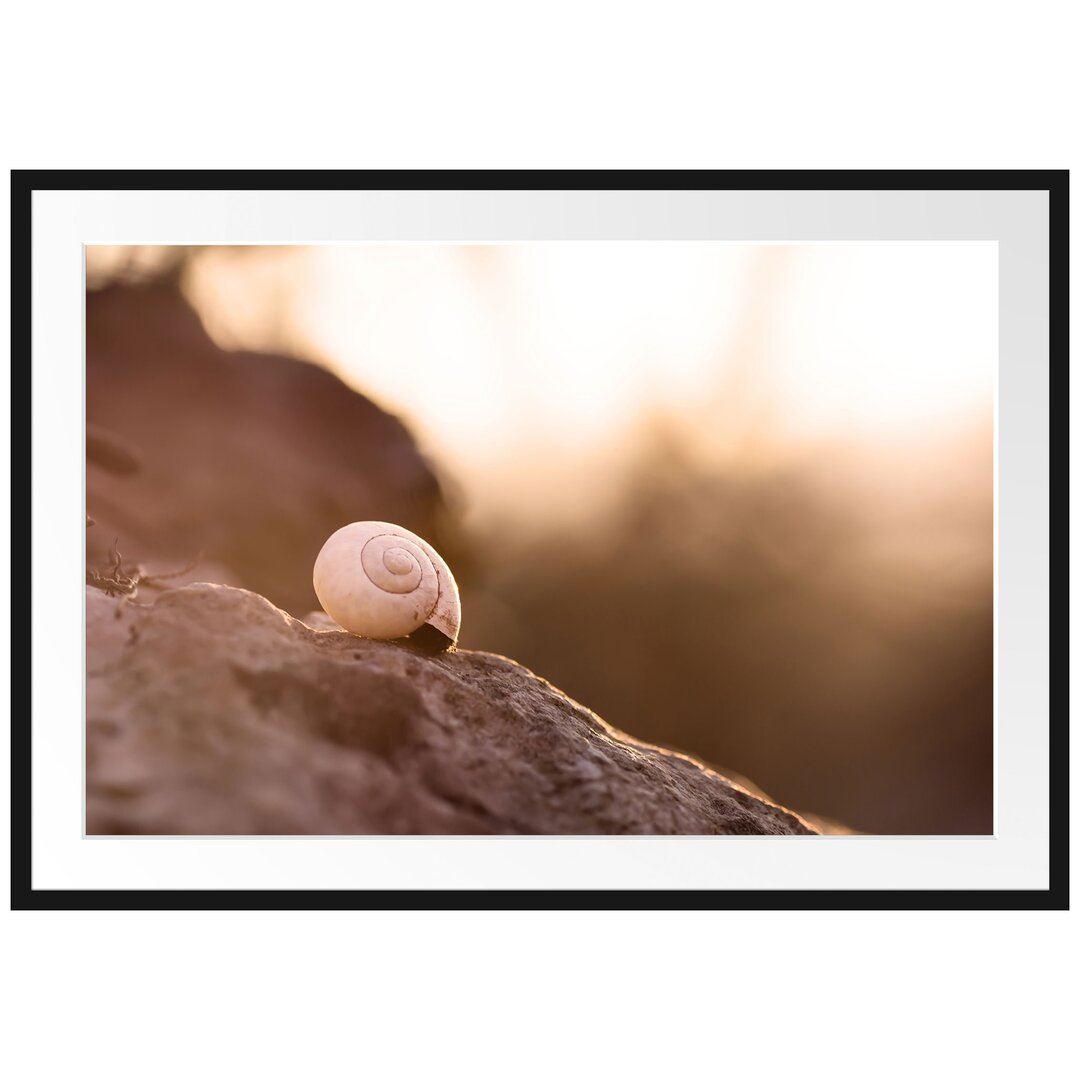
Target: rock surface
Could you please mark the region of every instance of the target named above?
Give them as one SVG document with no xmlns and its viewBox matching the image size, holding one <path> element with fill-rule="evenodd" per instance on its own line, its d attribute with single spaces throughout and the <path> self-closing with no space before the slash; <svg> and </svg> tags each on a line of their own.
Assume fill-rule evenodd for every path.
<svg viewBox="0 0 1080 1080">
<path fill-rule="evenodd" d="M 87 832 L 92 833 L 291 834 L 375 833 L 662 834 L 803 834 L 816 832 L 803 819 L 734 784 L 691 758 L 635 741 L 515 662 L 493 654 L 465 651 L 426 656 L 409 644 L 376 642 L 292 618 L 256 593 L 204 582 L 172 590 L 145 604 L 87 587 Z"/>
<path fill-rule="evenodd" d="M 214 343 L 174 282 L 163 280 L 134 285 L 114 285 L 86 295 L 86 329 L 88 450 L 87 511 L 96 524 L 87 533 L 88 569 L 99 570 L 109 562 L 113 545 L 156 575 L 178 570 L 196 560 L 195 578 L 251 588 L 297 615 L 317 606 L 310 570 L 325 539 L 339 527 L 355 520 L 391 520 L 421 534 L 446 557 L 458 560 L 447 527 L 443 488 L 403 424 L 321 367 L 285 356 L 223 350 Z"/>
</svg>

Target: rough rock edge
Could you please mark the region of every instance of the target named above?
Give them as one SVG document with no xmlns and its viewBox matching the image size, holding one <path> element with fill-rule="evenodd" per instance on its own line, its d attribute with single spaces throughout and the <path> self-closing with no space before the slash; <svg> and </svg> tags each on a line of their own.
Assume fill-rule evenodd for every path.
<svg viewBox="0 0 1080 1080">
<path fill-rule="evenodd" d="M 633 739 L 520 664 L 497 654 L 459 649 L 430 657 L 405 642 L 373 642 L 327 626 L 323 618 L 295 619 L 254 592 L 203 582 L 167 592 L 149 605 L 88 589 L 87 832 L 276 833 L 388 832 L 814 834 L 806 819 L 747 790 L 692 757 Z M 343 806 L 327 808 L 323 786 L 337 788 Z M 331 701 L 337 720 L 303 703 Z M 355 698 L 375 708 L 339 708 L 358 689 Z"/>
</svg>

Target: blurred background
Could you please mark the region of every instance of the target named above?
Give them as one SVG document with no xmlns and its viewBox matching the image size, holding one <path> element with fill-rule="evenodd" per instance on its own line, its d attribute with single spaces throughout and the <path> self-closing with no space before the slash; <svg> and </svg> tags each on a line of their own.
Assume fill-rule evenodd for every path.
<svg viewBox="0 0 1080 1080">
<path fill-rule="evenodd" d="M 543 244 L 87 248 L 88 565 L 107 566 L 113 545 L 152 575 L 191 568 L 174 580 L 217 580 L 254 589 L 298 617 L 317 608 L 309 571 L 322 541 L 344 522 L 370 518 L 396 521 L 428 538 L 448 560 L 462 588 L 462 647 L 495 651 L 518 660 L 629 734 L 694 754 L 793 808 L 876 833 L 991 833 L 993 824 L 993 416 L 997 342 L 997 264 L 994 244 L 919 242 L 783 245 L 576 242 Z"/>
</svg>

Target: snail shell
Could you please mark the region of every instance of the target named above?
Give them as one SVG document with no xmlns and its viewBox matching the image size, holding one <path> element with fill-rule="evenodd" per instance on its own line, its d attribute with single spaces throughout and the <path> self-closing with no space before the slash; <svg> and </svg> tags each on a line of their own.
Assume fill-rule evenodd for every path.
<svg viewBox="0 0 1080 1080">
<path fill-rule="evenodd" d="M 449 640 L 439 642 L 445 647 L 457 641 L 460 625 L 460 601 L 456 583 L 444 560 L 420 537 L 398 525 L 377 521 L 351 523 L 331 534 L 314 562 L 313 586 L 324 611 L 345 630 L 365 637 L 386 640 L 404 637 L 428 626 Z"/>
</svg>

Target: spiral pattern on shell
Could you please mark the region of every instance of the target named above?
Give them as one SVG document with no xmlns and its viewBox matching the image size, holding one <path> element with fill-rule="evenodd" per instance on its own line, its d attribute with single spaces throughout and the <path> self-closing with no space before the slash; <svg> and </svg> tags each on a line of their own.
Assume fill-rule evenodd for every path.
<svg viewBox="0 0 1080 1080">
<path fill-rule="evenodd" d="M 446 563 L 424 540 L 404 528 L 385 522 L 356 522 L 339 529 L 325 543 L 316 560 L 312 584 L 325 611 L 346 630 L 370 638 L 391 639 L 404 637 L 430 624 L 451 642 L 456 642 L 460 623 L 460 605 L 457 587 Z"/>
</svg>

